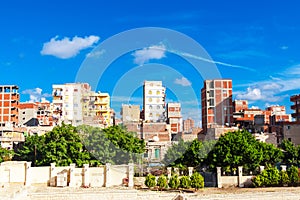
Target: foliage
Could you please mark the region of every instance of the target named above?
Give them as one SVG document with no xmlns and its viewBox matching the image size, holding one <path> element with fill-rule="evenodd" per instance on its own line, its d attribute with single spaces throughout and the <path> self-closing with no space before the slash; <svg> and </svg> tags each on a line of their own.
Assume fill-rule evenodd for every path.
<svg viewBox="0 0 300 200">
<path fill-rule="evenodd" d="M 129 162 L 136 161 L 141 158 L 141 154 L 145 151 L 145 144 L 144 140 L 141 140 L 136 137 L 134 133 L 128 132 L 120 126 L 114 126 L 103 129 L 83 125 L 78 128 L 81 138 L 87 149 L 91 152 L 93 156 L 101 161 L 101 163 L 124 164 Z"/>
<path fill-rule="evenodd" d="M 254 171 L 261 165 L 274 165 L 275 163 L 280 161 L 283 156 L 282 152 L 272 144 L 268 144 L 258 141 L 248 132 L 244 130 L 242 131 L 229 132 L 220 137 L 213 149 L 209 153 L 206 161 L 210 168 L 214 169 L 218 166 L 222 166 L 223 170 L 227 169 L 232 172 L 233 170 L 238 168 L 238 166 L 243 166 L 246 171 Z"/>
<path fill-rule="evenodd" d="M 190 176 L 182 176 L 180 179 L 180 187 L 182 188 L 189 189 L 191 186 L 191 181 L 189 177 Z"/>
<path fill-rule="evenodd" d="M 280 183 L 281 177 L 279 172 L 277 168 L 275 167 L 267 166 L 267 168 L 266 169 L 262 171 L 262 173 L 258 175 L 253 179 L 253 183 L 255 187 L 260 187 L 265 186 L 267 187 L 272 186 L 276 186 Z"/>
<path fill-rule="evenodd" d="M 280 173 L 281 180 L 280 181 L 281 185 L 283 186 L 290 183 L 289 177 L 287 172 L 282 170 Z"/>
<path fill-rule="evenodd" d="M 191 142 L 190 141 L 186 142 L 182 140 L 179 141 L 178 144 L 174 144 L 173 146 L 168 149 L 163 161 L 164 164 L 170 166 L 175 166 L 180 168 L 181 169 L 185 169 L 190 166 L 191 166 L 195 167 L 200 165 L 205 161 L 206 157 L 213 147 L 215 145 L 216 141 L 212 140 L 210 141 L 206 141 L 202 142 L 196 139 Z"/>
<path fill-rule="evenodd" d="M 196 189 L 203 188 L 204 188 L 204 179 L 202 175 L 200 173 L 196 172 L 195 173 L 194 172 L 190 178 L 191 182 L 191 187 Z"/>
<path fill-rule="evenodd" d="M 177 174 L 173 175 L 172 175 L 170 179 L 168 184 L 170 188 L 174 189 L 178 189 L 179 185 L 180 187 L 180 182 Z"/>
<path fill-rule="evenodd" d="M 12 156 L 13 158 L 14 152 L 13 150 L 8 150 L 4 148 L 0 147 L 0 163 L 6 161 L 11 160 Z"/>
<path fill-rule="evenodd" d="M 299 180 L 299 176 L 298 167 L 294 166 L 291 166 L 287 171 L 289 178 L 291 184 L 295 186 L 298 184 Z"/>
<path fill-rule="evenodd" d="M 284 151 L 284 155 L 282 163 L 283 163 L 289 166 L 294 165 L 300 164 L 299 163 L 299 146 L 295 146 L 291 141 L 287 140 L 283 140 L 280 146 Z"/>
<path fill-rule="evenodd" d="M 189 147 L 191 143 L 192 142 L 185 142 L 182 140 L 178 140 L 180 141 L 176 144 L 173 144 L 167 151 L 162 162 L 166 165 L 169 166 L 175 166 L 179 164 L 183 160 L 183 156 L 185 152 L 186 152 Z"/>
<path fill-rule="evenodd" d="M 156 179 L 154 175 L 150 174 L 148 174 L 145 180 L 145 185 L 149 188 L 154 187 L 156 184 Z"/>
<path fill-rule="evenodd" d="M 162 175 L 158 178 L 157 183 L 157 187 L 158 185 L 160 189 L 164 189 L 167 188 L 168 184 L 166 183 L 168 182 L 166 176 Z"/>
</svg>

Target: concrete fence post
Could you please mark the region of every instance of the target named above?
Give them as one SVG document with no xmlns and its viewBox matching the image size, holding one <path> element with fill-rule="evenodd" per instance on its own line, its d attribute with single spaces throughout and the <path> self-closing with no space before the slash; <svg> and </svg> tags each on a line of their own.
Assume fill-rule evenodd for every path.
<svg viewBox="0 0 300 200">
<path fill-rule="evenodd" d="M 238 186 L 240 187 L 244 187 L 243 178 L 242 180 L 243 176 L 243 167 L 242 166 L 238 166 Z"/>
<path fill-rule="evenodd" d="M 26 162 L 25 165 L 25 186 L 30 186 L 31 184 L 31 175 L 32 177 L 31 170 L 31 162 Z"/>
<path fill-rule="evenodd" d="M 49 185 L 53 187 L 57 186 L 56 185 L 56 174 L 57 176 L 55 168 L 56 163 L 50 163 L 50 175 L 49 179 L 50 177 Z"/>
<path fill-rule="evenodd" d="M 178 175 L 179 177 L 179 168 L 174 168 L 174 173 Z"/>
<path fill-rule="evenodd" d="M 76 186 L 75 179 L 75 166 L 77 166 L 73 163 L 71 164 L 70 165 L 70 181 L 69 179 L 70 183 L 69 181 L 69 187 L 75 187 Z"/>
<path fill-rule="evenodd" d="M 111 164 L 110 163 L 106 163 L 105 170 L 105 187 L 110 187 L 111 185 L 111 175 L 109 174 L 111 174 L 110 170 L 111 172 Z"/>
<path fill-rule="evenodd" d="M 188 167 L 188 176 L 191 177 L 193 173 L 193 169 L 195 168 L 192 167 Z"/>
<path fill-rule="evenodd" d="M 218 188 L 222 188 L 221 174 L 221 167 L 217 167 L 217 184 Z"/>
<path fill-rule="evenodd" d="M 134 186 L 134 165 L 133 163 L 129 163 L 128 166 L 128 186 L 129 188 L 133 188 Z"/>
<path fill-rule="evenodd" d="M 171 177 L 171 172 L 172 168 L 171 167 L 167 167 L 167 178 L 170 179 Z"/>
<path fill-rule="evenodd" d="M 90 186 L 89 177 L 90 173 L 89 175 L 89 164 L 84 164 L 83 167 L 83 179 L 82 183 L 83 187 L 88 187 Z"/>
<path fill-rule="evenodd" d="M 281 169 L 282 171 L 286 171 L 287 166 L 285 165 L 281 165 Z"/>
<path fill-rule="evenodd" d="M 260 173 L 263 171 L 265 167 L 264 166 L 260 166 Z"/>
</svg>

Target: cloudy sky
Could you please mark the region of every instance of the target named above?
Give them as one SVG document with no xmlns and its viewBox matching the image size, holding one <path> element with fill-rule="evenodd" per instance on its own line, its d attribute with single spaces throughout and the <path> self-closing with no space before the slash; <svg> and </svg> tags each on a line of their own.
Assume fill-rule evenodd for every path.
<svg viewBox="0 0 300 200">
<path fill-rule="evenodd" d="M 121 103 L 141 104 L 142 84 L 144 80 L 162 80 L 167 89 L 167 101 L 181 101 L 184 119 L 189 116 L 200 122 L 200 90 L 206 77 L 202 72 L 211 70 L 215 65 L 219 74 L 209 71 L 217 77 L 233 79 L 233 99 L 247 99 L 251 106 L 262 107 L 278 104 L 290 107 L 289 96 L 300 93 L 300 15 L 298 14 L 300 5 L 297 0 L 285 1 L 235 1 L 204 1 L 200 0 L 182 1 L 135 1 L 101 1 L 97 0 L 75 1 L 63 1 L 51 0 L 37 1 L 12 0 L 0 2 L 0 53 L 0 84 L 19 84 L 22 101 L 37 101 L 43 98 L 51 100 L 52 84 L 57 84 L 77 81 L 78 73 L 84 64 L 92 59 L 99 59 L 97 65 L 92 66 L 89 71 L 91 79 L 86 79 L 87 83 L 98 77 L 97 84 L 92 84 L 94 90 L 111 93 L 112 99 L 112 107 L 119 113 Z M 154 27 L 168 29 L 174 34 L 183 34 L 187 40 L 173 40 L 163 33 L 153 42 L 151 33 L 145 32 L 143 40 L 152 40 L 148 43 L 139 42 L 137 37 L 124 37 L 117 43 L 112 41 L 115 35 L 120 36 L 126 31 L 145 27 Z M 192 46 L 195 41 L 203 50 L 190 51 L 182 46 Z M 100 63 L 108 55 L 111 59 L 105 66 Z M 197 60 L 204 65 L 194 67 L 191 60 Z M 133 49 L 128 47 L 137 42 Z M 106 49 L 100 46 L 106 42 Z M 121 51 L 124 47 L 129 49 Z"/>
</svg>

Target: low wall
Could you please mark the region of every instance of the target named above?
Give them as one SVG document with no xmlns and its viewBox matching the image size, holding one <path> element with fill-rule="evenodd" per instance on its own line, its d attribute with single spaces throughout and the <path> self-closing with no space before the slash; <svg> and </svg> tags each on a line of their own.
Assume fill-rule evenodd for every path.
<svg viewBox="0 0 300 200">
<path fill-rule="evenodd" d="M 21 183 L 27 186 L 34 184 L 44 184 L 49 186 L 53 186 L 88 187 L 103 187 L 118 186 L 123 185 L 123 181 L 125 178 L 129 181 L 126 182 L 133 183 L 133 164 L 125 165 L 114 165 L 106 164 L 105 166 L 95 167 L 89 168 L 88 164 L 81 168 L 76 168 L 74 163 L 66 167 L 56 167 L 54 163 L 51 164 L 51 166 L 35 167 L 31 167 L 31 162 L 19 161 L 8 161 L 0 164 L 0 186 L 5 184 L 14 183 Z M 129 184 L 129 186 L 133 186 L 133 184 Z"/>
</svg>

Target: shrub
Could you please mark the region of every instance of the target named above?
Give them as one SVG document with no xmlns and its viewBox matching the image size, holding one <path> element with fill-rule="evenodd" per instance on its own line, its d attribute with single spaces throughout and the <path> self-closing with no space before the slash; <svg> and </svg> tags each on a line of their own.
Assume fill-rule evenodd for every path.
<svg viewBox="0 0 300 200">
<path fill-rule="evenodd" d="M 180 179 L 180 187 L 183 188 L 187 189 L 191 187 L 191 181 L 189 177 L 190 176 L 182 176 Z"/>
<path fill-rule="evenodd" d="M 178 188 L 180 184 L 180 182 L 178 178 L 178 175 L 175 175 L 171 176 L 171 177 L 168 184 L 170 188 L 174 189 L 178 189 Z"/>
<path fill-rule="evenodd" d="M 299 181 L 298 169 L 299 168 L 295 166 L 291 166 L 287 171 L 289 177 L 290 183 L 294 186 L 296 186 L 297 185 Z"/>
<path fill-rule="evenodd" d="M 281 171 L 280 173 L 281 181 L 280 181 L 282 186 L 283 186 L 290 183 L 289 177 L 287 172 L 285 171 Z"/>
<path fill-rule="evenodd" d="M 202 175 L 197 172 L 195 172 L 195 174 L 194 172 L 190 178 L 191 180 L 191 187 L 196 188 L 194 189 L 204 188 L 204 179 Z"/>
<path fill-rule="evenodd" d="M 156 184 L 156 179 L 154 175 L 150 174 L 148 174 L 145 180 L 145 185 L 150 188 L 155 186 Z"/>
<path fill-rule="evenodd" d="M 272 167 L 268 166 L 267 169 L 263 170 L 261 174 L 257 175 L 253 180 L 253 183 L 255 187 L 270 186 L 275 186 L 279 185 L 280 181 L 281 181 L 281 177 L 279 172 L 277 168 L 276 167 Z"/>
<path fill-rule="evenodd" d="M 160 189 L 163 189 L 167 187 L 167 178 L 163 175 L 162 175 L 158 178 L 157 183 L 157 187 L 158 185 Z"/>
</svg>

